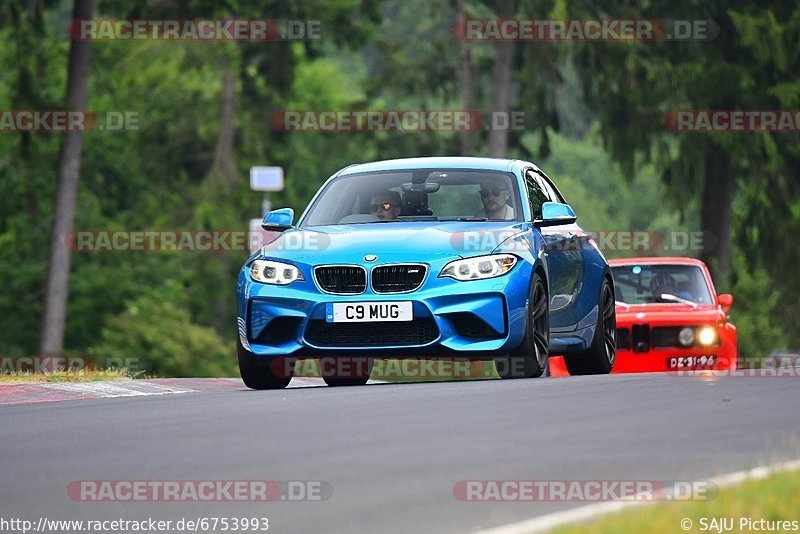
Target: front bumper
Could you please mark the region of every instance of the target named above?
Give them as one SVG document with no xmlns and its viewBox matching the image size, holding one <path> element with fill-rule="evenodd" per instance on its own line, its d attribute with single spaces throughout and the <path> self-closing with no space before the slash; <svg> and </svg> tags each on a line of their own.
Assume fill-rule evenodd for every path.
<svg viewBox="0 0 800 534">
<path fill-rule="evenodd" d="M 715 348 L 695 348 L 683 349 L 679 348 L 655 349 L 642 353 L 637 353 L 630 350 L 618 350 L 616 363 L 612 373 L 665 372 L 671 372 L 701 370 L 727 370 L 736 369 L 736 354 L 720 346 Z"/>
<path fill-rule="evenodd" d="M 430 266 L 427 278 L 419 289 L 409 293 L 375 294 L 368 287 L 365 293 L 357 295 L 334 295 L 321 292 L 311 278 L 314 273 L 303 273 L 306 279 L 286 286 L 267 285 L 253 282 L 245 268 L 239 274 L 237 311 L 239 338 L 242 345 L 255 355 L 266 359 L 278 357 L 303 357 L 333 355 L 362 355 L 436 357 L 459 356 L 485 358 L 511 350 L 521 343 L 525 330 L 526 310 L 532 265 L 520 260 L 509 273 L 492 279 L 461 282 L 448 278 L 437 278 L 438 266 Z M 338 302 L 386 302 L 391 301 L 412 301 L 414 321 L 407 322 L 326 323 L 326 304 Z"/>
<path fill-rule="evenodd" d="M 688 321 L 665 323 L 630 323 L 626 321 L 618 322 L 617 326 L 618 340 L 617 360 L 613 372 L 618 373 L 653 372 L 669 372 L 699 370 L 727 370 L 736 369 L 737 350 L 735 333 L 724 325 L 703 322 L 695 323 Z M 705 347 L 701 346 L 681 347 L 674 342 L 674 331 L 685 326 L 693 327 L 712 326 L 717 329 L 719 342 L 715 345 Z M 634 328 L 644 326 L 649 328 L 649 334 L 645 336 L 647 346 L 646 350 L 636 349 L 636 335 L 632 333 Z M 672 342 L 656 341 L 656 333 L 671 330 L 673 334 L 665 334 Z"/>
</svg>

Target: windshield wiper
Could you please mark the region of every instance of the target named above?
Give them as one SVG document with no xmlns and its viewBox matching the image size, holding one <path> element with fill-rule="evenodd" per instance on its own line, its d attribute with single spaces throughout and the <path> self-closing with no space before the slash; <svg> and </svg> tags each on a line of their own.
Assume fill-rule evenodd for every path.
<svg viewBox="0 0 800 534">
<path fill-rule="evenodd" d="M 668 293 L 661 293 L 659 299 L 663 300 L 690 305 L 694 308 L 698 308 L 698 304 L 696 303 Z"/>
<path fill-rule="evenodd" d="M 405 216 L 401 215 L 397 217 L 397 221 L 439 221 L 438 217 L 433 215 L 407 215 Z"/>
<path fill-rule="evenodd" d="M 471 222 L 474 221 L 476 222 L 487 221 L 487 218 L 483 217 L 469 216 L 464 216 L 460 217 L 445 217 L 439 218 L 439 221 L 445 222 L 458 221 L 467 221 Z"/>
<path fill-rule="evenodd" d="M 371 221 L 367 221 L 362 224 L 384 223 L 403 222 L 426 221 L 437 221 L 438 219 L 434 216 L 399 216 L 394 219 L 377 220 Z"/>
</svg>

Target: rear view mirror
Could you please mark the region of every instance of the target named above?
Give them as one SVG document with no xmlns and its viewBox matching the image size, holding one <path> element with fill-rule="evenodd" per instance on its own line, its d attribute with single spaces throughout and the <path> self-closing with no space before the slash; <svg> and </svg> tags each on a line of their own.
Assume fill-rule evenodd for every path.
<svg viewBox="0 0 800 534">
<path fill-rule="evenodd" d="M 723 311 L 726 312 L 731 308 L 734 301 L 733 295 L 725 293 L 727 294 L 722 294 L 718 295 L 717 300 L 718 304 L 722 307 Z"/>
<path fill-rule="evenodd" d="M 401 186 L 404 192 L 417 192 L 432 193 L 437 192 L 440 188 L 440 184 L 436 182 L 432 182 L 428 183 L 405 183 Z"/>
<path fill-rule="evenodd" d="M 269 212 L 264 218 L 261 225 L 264 230 L 281 232 L 293 228 L 292 224 L 294 216 L 294 212 L 292 208 L 284 208 Z"/>
</svg>

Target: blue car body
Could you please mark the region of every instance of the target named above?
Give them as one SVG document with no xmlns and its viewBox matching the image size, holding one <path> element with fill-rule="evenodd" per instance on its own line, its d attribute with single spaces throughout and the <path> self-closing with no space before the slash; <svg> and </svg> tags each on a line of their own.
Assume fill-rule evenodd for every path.
<svg viewBox="0 0 800 534">
<path fill-rule="evenodd" d="M 546 281 L 550 304 L 550 353 L 559 354 L 588 350 L 594 336 L 602 279 L 612 280 L 608 264 L 597 247 L 587 245 L 586 234 L 576 222 L 542 228 L 535 222 L 528 196 L 530 180 L 548 180 L 536 165 L 526 161 L 464 157 L 439 157 L 394 160 L 354 165 L 341 169 L 326 182 L 309 205 L 334 181 L 356 173 L 410 169 L 472 169 L 506 172 L 517 184 L 522 197 L 519 221 L 406 221 L 387 224 L 341 224 L 305 227 L 308 207 L 296 224 L 248 259 L 239 273 L 237 314 L 239 342 L 258 359 L 353 354 L 376 356 L 458 356 L 486 358 L 512 350 L 520 344 L 524 335 L 531 276 L 536 269 Z M 409 263 L 425 265 L 427 271 L 419 288 L 408 293 L 376 293 L 370 283 L 360 294 L 337 295 L 323 291 L 314 273 L 317 266 L 361 266 L 369 277 L 375 267 Z M 420 321 L 416 331 L 408 325 L 375 331 L 374 325 L 348 326 L 353 341 L 329 331 L 330 304 L 338 302 L 392 302 L 400 300 L 412 302 L 414 322 Z M 520 258 L 510 271 L 496 278 L 461 281 L 439 275 L 446 264 L 456 259 L 508 251 Z M 252 278 L 249 265 L 261 258 L 295 265 L 304 278 L 283 286 L 260 283 Z M 461 238 L 467 233 L 479 230 L 487 237 L 481 248 Z M 550 182 L 552 202 L 565 202 Z M 318 246 L 292 246 L 288 243 L 314 243 Z M 395 337 L 393 328 L 401 328 Z"/>
</svg>

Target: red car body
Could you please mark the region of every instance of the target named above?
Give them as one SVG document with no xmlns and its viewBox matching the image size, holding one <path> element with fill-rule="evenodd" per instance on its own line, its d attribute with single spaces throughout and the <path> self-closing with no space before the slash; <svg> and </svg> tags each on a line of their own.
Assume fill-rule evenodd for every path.
<svg viewBox="0 0 800 534">
<path fill-rule="evenodd" d="M 710 292 L 711 303 L 693 305 L 679 302 L 633 304 L 617 303 L 616 310 L 617 336 L 617 354 L 613 373 L 663 372 L 706 369 L 736 369 L 738 352 L 736 329 L 726 314 L 733 302 L 733 297 L 728 294 L 717 295 L 709 271 L 703 262 L 692 258 L 672 257 L 652 257 L 609 260 L 612 270 L 616 267 L 645 268 L 652 266 L 695 266 L 699 268 Z M 677 334 L 684 328 L 693 328 L 697 332 L 704 327 L 713 327 L 717 333 L 717 341 L 708 346 L 700 346 L 697 338 L 691 346 L 683 346 L 678 340 Z M 550 362 L 551 376 L 569 376 L 561 356 L 552 356 Z"/>
</svg>

